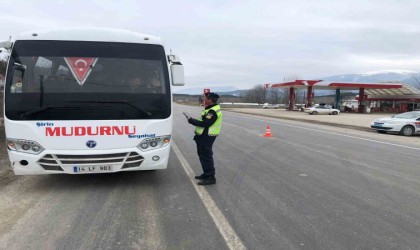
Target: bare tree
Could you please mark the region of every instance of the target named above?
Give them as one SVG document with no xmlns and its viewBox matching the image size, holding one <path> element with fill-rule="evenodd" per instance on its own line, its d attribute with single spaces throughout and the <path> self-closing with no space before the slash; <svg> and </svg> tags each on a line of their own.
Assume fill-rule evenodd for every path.
<svg viewBox="0 0 420 250">
<path fill-rule="evenodd" d="M 305 101 L 306 95 L 306 90 L 304 89 L 295 89 L 296 103 L 306 103 L 306 99 Z"/>
<path fill-rule="evenodd" d="M 262 85 L 257 85 L 252 88 L 245 93 L 244 99 L 246 102 L 259 103 L 264 103 L 265 101 L 265 90 Z"/>
<path fill-rule="evenodd" d="M 283 94 L 281 89 L 275 88 L 271 88 L 267 89 L 266 101 L 270 103 L 278 104 L 278 103 L 282 101 L 283 98 L 282 97 Z"/>
</svg>

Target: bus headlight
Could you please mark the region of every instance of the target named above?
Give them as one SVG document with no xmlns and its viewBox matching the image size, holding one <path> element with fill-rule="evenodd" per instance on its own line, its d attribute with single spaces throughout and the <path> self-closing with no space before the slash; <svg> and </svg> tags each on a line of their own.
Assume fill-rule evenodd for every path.
<svg viewBox="0 0 420 250">
<path fill-rule="evenodd" d="M 163 136 L 160 136 L 152 138 L 147 138 L 140 142 L 141 143 L 137 146 L 140 150 L 144 151 L 147 151 L 155 149 L 160 148 L 167 146 L 170 142 L 171 138 L 171 135 L 167 135 Z"/>
<path fill-rule="evenodd" d="M 8 137 L 7 142 L 7 148 L 12 151 L 16 151 L 21 152 L 32 154 L 37 154 L 41 153 L 44 149 L 41 145 L 34 141 L 19 139 L 9 139 Z"/>
</svg>

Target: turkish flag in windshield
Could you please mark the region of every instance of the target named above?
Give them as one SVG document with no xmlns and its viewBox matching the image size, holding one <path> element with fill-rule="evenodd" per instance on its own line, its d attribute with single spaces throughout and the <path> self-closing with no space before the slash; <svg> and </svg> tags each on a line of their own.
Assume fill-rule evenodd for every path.
<svg viewBox="0 0 420 250">
<path fill-rule="evenodd" d="M 96 63 L 97 62 L 97 58 L 80 57 L 66 57 L 65 60 L 73 74 L 73 75 L 77 80 L 80 86 L 82 86 L 86 80 L 90 73 L 93 67 Z"/>
</svg>

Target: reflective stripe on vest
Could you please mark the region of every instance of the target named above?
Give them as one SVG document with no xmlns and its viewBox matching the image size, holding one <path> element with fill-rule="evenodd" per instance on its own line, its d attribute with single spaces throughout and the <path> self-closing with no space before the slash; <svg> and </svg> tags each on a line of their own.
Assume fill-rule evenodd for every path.
<svg viewBox="0 0 420 250">
<path fill-rule="evenodd" d="M 209 127 L 208 131 L 208 135 L 211 136 L 215 136 L 219 135 L 221 128 L 222 118 L 222 114 L 221 109 L 219 105 L 216 105 L 212 107 L 213 108 L 203 110 L 201 114 L 203 116 L 202 117 L 207 115 L 207 113 L 211 110 L 215 111 L 217 115 L 217 119 L 213 124 L 213 125 Z M 195 130 L 195 134 L 200 135 L 202 135 L 204 131 L 205 128 L 203 127 L 196 126 Z M 199 121 L 202 121 L 200 118 Z"/>
</svg>

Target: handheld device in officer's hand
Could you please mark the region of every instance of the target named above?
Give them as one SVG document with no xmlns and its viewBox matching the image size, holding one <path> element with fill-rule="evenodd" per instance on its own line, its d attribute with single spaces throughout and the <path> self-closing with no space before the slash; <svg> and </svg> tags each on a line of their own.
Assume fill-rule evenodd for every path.
<svg viewBox="0 0 420 250">
<path fill-rule="evenodd" d="M 183 113 L 187 119 L 192 118 L 185 112 L 183 112 Z"/>
</svg>

